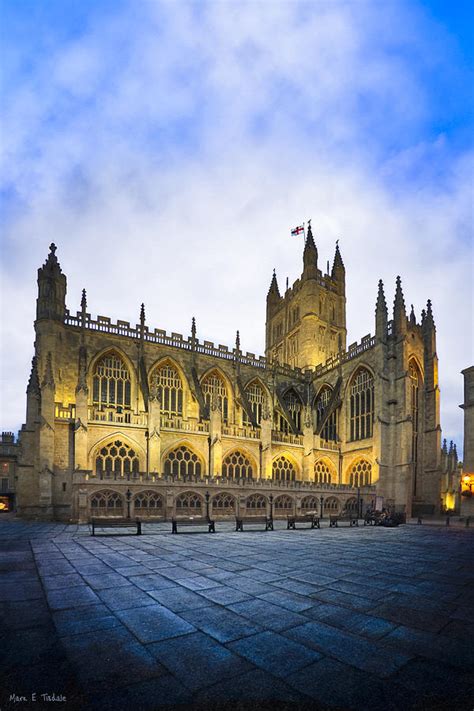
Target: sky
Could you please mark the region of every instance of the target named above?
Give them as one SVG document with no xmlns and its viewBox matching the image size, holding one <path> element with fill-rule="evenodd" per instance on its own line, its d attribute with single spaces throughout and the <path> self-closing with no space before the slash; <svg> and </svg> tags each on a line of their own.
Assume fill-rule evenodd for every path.
<svg viewBox="0 0 474 711">
<path fill-rule="evenodd" d="M 373 331 L 378 279 L 384 280 L 387 302 L 392 309 L 396 275 L 400 275 L 407 308 L 413 303 L 418 318 L 430 297 L 437 329 L 443 436 L 462 444 L 463 369 L 473 364 L 473 92 L 473 20 L 469 2 L 444 0 L 372 0 L 213 2 L 121 0 L 0 0 L 0 149 L 1 318 L 0 329 L 1 392 L 0 429 L 17 431 L 25 419 L 25 392 L 33 350 L 37 268 L 45 261 L 51 241 L 68 280 L 67 306 L 74 314 L 79 308 L 82 287 L 87 289 L 88 312 L 137 323 L 143 300 L 149 327 L 189 334 L 192 315 L 196 317 L 198 337 L 232 346 L 239 328 L 242 350 L 264 354 L 265 297 L 275 267 L 281 289 L 299 277 L 302 269 L 302 239 L 290 236 L 291 228 L 311 219 L 322 272 L 333 258 L 337 238 L 346 268 L 348 344 Z"/>
</svg>

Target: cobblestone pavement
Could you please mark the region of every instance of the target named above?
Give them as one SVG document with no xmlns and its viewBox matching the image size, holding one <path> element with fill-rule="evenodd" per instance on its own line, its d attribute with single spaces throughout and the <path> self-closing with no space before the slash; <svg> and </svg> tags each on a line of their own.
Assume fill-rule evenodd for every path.
<svg viewBox="0 0 474 711">
<path fill-rule="evenodd" d="M 275 531 L 232 532 L 230 524 L 218 524 L 216 535 L 190 531 L 171 536 L 169 524 L 144 525 L 144 535 L 90 535 L 87 527 L 0 519 L 0 602 L 2 615 L 0 657 L 0 709 L 35 709 L 150 710 L 182 705 L 182 709 L 298 709 L 471 710 L 474 706 L 474 625 L 472 621 L 474 530 L 405 525 L 394 529 L 350 528 L 286 531 L 280 522 Z M 65 701 L 43 701 L 42 694 L 67 697 Z"/>
</svg>

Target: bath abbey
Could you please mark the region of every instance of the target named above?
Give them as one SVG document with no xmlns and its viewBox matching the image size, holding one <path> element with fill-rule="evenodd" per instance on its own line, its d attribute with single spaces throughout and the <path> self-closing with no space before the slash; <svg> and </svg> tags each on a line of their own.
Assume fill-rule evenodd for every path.
<svg viewBox="0 0 474 711">
<path fill-rule="evenodd" d="M 35 351 L 27 389 L 26 421 L 20 432 L 17 478 L 17 511 L 23 517 L 85 522 L 95 515 L 170 520 L 177 515 L 211 515 L 214 520 L 264 512 L 276 518 L 313 511 L 324 517 L 345 510 L 362 514 L 370 506 L 384 507 L 409 516 L 439 512 L 442 472 L 436 332 L 430 300 L 418 321 L 413 310 L 407 314 L 400 277 L 396 281 L 393 304 L 389 311 L 382 281 L 374 285 L 375 318 L 374 332 L 347 346 L 345 268 L 339 247 L 326 274 L 318 267 L 318 249 L 310 227 L 305 236 L 302 275 L 282 293 L 274 272 L 266 299 L 265 357 L 241 351 L 239 332 L 232 348 L 201 340 L 193 317 L 188 336 L 149 327 L 143 304 L 137 325 L 89 314 L 85 289 L 77 313 L 66 308 L 67 281 L 52 244 L 44 265 L 38 271 L 38 290 L 35 327 Z"/>
</svg>

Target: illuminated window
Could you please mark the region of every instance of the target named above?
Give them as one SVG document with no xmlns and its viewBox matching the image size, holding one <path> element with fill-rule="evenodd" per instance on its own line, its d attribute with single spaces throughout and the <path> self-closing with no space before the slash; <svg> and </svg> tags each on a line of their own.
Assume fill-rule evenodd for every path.
<svg viewBox="0 0 474 711">
<path fill-rule="evenodd" d="M 292 462 L 288 460 L 286 456 L 281 456 L 273 462 L 272 467 L 272 479 L 279 481 L 294 481 L 296 478 L 296 473 L 295 468 Z"/>
<path fill-rule="evenodd" d="M 128 475 L 138 476 L 139 470 L 139 459 L 136 451 L 126 444 L 119 440 L 117 440 L 102 447 L 96 455 L 96 474 L 102 478 L 129 476 Z"/>
<path fill-rule="evenodd" d="M 93 403 L 100 406 L 114 407 L 118 406 L 130 408 L 131 404 L 131 383 L 129 370 L 120 357 L 114 353 L 108 353 L 99 360 L 95 367 L 93 377 Z"/>
<path fill-rule="evenodd" d="M 193 492 L 182 492 L 176 499 L 176 515 L 202 515 L 202 498 L 197 494 Z"/>
<path fill-rule="evenodd" d="M 332 389 L 328 386 L 324 386 L 321 390 L 317 397 L 315 405 L 316 413 L 316 421 L 317 431 L 319 431 L 324 418 L 325 412 L 332 395 Z M 330 416 L 325 421 L 320 433 L 320 437 L 325 441 L 337 441 L 337 413 L 335 409 Z"/>
<path fill-rule="evenodd" d="M 247 456 L 239 451 L 235 451 L 225 457 L 223 461 L 222 470 L 223 476 L 232 479 L 238 479 L 242 478 L 249 479 L 253 478 L 253 470 L 252 465 Z"/>
<path fill-rule="evenodd" d="M 245 392 L 256 422 L 259 426 L 261 423 L 262 417 L 266 400 L 265 394 L 263 389 L 259 384 L 254 382 L 246 387 Z M 249 425 L 251 424 L 244 410 L 243 418 L 244 424 Z"/>
<path fill-rule="evenodd" d="M 221 377 L 217 373 L 213 372 L 206 376 L 201 383 L 202 390 L 207 407 L 211 410 L 213 403 L 217 404 L 222 414 L 223 421 L 228 422 L 228 397 L 226 385 Z"/>
<path fill-rule="evenodd" d="M 164 364 L 154 370 L 150 378 L 150 385 L 152 390 L 156 390 L 161 407 L 161 412 L 166 415 L 171 416 L 181 416 L 183 413 L 183 384 L 178 372 L 172 365 Z"/>
<path fill-rule="evenodd" d="M 172 475 L 184 479 L 190 477 L 200 478 L 202 469 L 198 456 L 187 447 L 183 445 L 169 452 L 164 462 L 164 471 L 165 475 Z"/>
<path fill-rule="evenodd" d="M 368 370 L 361 368 L 353 379 L 350 391 L 350 419 L 351 441 L 361 440 L 372 437 L 373 429 L 374 403 L 374 379 Z"/>
<path fill-rule="evenodd" d="M 109 491 L 101 491 L 92 495 L 90 500 L 92 516 L 97 515 L 103 516 L 104 515 L 119 516 L 123 515 L 123 499 L 117 492 Z"/>
<path fill-rule="evenodd" d="M 332 483 L 332 474 L 331 470 L 329 466 L 326 462 L 320 460 L 316 462 L 314 466 L 315 480 L 316 483 L 328 484 Z"/>
<path fill-rule="evenodd" d="M 371 485 L 372 466 L 370 462 L 364 459 L 361 459 L 352 465 L 349 474 L 349 485 L 355 487 Z"/>
</svg>

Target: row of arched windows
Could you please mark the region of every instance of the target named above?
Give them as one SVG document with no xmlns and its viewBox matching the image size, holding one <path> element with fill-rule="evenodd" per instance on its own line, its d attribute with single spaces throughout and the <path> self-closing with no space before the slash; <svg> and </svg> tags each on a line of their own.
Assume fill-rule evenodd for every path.
<svg viewBox="0 0 474 711">
<path fill-rule="evenodd" d="M 99 359 L 94 367 L 92 395 L 93 404 L 101 408 L 131 408 L 131 380 L 128 368 L 118 354 L 111 352 Z M 356 441 L 372 437 L 374 414 L 374 378 L 368 369 L 360 367 L 350 383 L 350 441 Z M 150 388 L 159 398 L 162 412 L 166 417 L 183 416 L 184 384 L 178 369 L 170 362 L 166 361 L 154 369 L 150 376 Z M 280 432 L 288 433 L 292 430 L 301 432 L 304 407 L 301 397 L 293 387 L 282 396 L 283 406 L 275 411 L 275 426 Z M 338 441 L 336 410 L 327 416 L 327 410 L 333 390 L 325 384 L 320 390 L 313 403 L 314 425 L 324 441 Z M 225 423 L 229 418 L 229 398 L 228 387 L 224 379 L 217 370 L 213 370 L 202 379 L 201 386 L 207 408 L 219 407 Z M 245 389 L 247 399 L 255 424 L 260 425 L 266 408 L 267 396 L 264 387 L 257 381 L 252 381 Z M 246 425 L 251 425 L 249 414 L 244 410 L 243 420 Z M 419 372 L 413 364 L 409 373 L 416 372 L 419 381 Z M 416 410 L 417 395 L 414 395 L 412 410 Z M 416 450 L 416 438 L 412 446 Z"/>
<path fill-rule="evenodd" d="M 95 456 L 96 474 L 101 478 L 116 478 L 130 475 L 139 476 L 139 458 L 137 452 L 130 446 L 120 440 L 115 440 L 100 447 Z M 167 453 L 164 460 L 164 474 L 180 479 L 200 479 L 204 473 L 204 468 L 200 457 L 186 445 L 180 445 Z M 233 480 L 256 478 L 257 472 L 251 457 L 241 450 L 235 450 L 225 456 L 222 463 L 222 477 Z M 272 462 L 272 478 L 276 481 L 295 481 L 298 477 L 298 467 L 288 455 L 280 455 Z M 361 458 L 353 464 L 348 474 L 349 483 L 353 486 L 362 486 L 371 484 L 372 465 L 368 460 Z M 337 475 L 335 469 L 325 460 L 318 460 L 314 466 L 314 479 L 316 483 L 326 484 L 337 483 Z"/>
<path fill-rule="evenodd" d="M 90 499 L 92 513 L 121 516 L 124 509 L 124 501 L 121 495 L 117 492 L 107 490 L 94 493 Z M 157 492 L 149 490 L 138 493 L 133 498 L 134 510 L 135 514 L 162 516 L 164 512 L 165 503 L 163 495 Z M 190 491 L 180 493 L 176 498 L 175 507 L 176 515 L 203 515 L 205 504 L 202 496 L 198 493 Z M 236 513 L 236 497 L 227 492 L 221 492 L 212 497 L 210 504 L 213 514 L 231 515 Z M 252 494 L 245 499 L 245 506 L 248 513 L 264 513 L 268 508 L 270 502 L 264 494 Z M 273 514 L 288 515 L 294 511 L 296 503 L 294 497 L 284 494 L 273 499 Z M 304 496 L 301 502 L 301 510 L 320 512 L 320 499 L 313 495 Z M 323 510 L 327 513 L 337 513 L 343 506 L 340 500 L 334 496 L 328 496 L 323 501 Z M 357 512 L 357 498 L 351 497 L 343 504 L 347 512 Z"/>
</svg>

